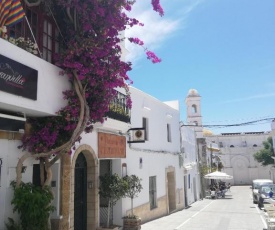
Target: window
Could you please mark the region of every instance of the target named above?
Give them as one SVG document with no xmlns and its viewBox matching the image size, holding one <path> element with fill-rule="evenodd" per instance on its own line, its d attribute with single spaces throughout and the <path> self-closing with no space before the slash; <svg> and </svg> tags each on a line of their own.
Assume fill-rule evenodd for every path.
<svg viewBox="0 0 275 230">
<path fill-rule="evenodd" d="M 11 38 L 18 39 L 16 38 L 22 37 L 26 39 L 28 38 L 33 42 L 35 42 L 34 39 L 38 42 L 38 23 L 39 19 L 36 7 L 34 11 L 34 9 L 25 7 L 25 11 L 27 20 L 26 19 L 22 20 L 23 21 L 14 25 L 15 26 L 8 27 L 8 37 Z M 30 29 L 31 27 L 31 31 Z"/>
<path fill-rule="evenodd" d="M 171 125 L 169 124 L 167 124 L 167 140 L 168 142 L 172 142 L 171 139 Z"/>
<path fill-rule="evenodd" d="M 197 113 L 197 107 L 194 103 L 191 108 L 192 108 L 192 113 L 194 113 L 192 114 Z"/>
<path fill-rule="evenodd" d="M 254 143 L 253 147 L 257 147 L 256 143 L 255 145 Z"/>
<path fill-rule="evenodd" d="M 221 142 L 219 142 L 219 147 L 222 148 L 223 147 L 223 143 Z"/>
<path fill-rule="evenodd" d="M 191 186 L 191 178 L 189 173 L 188 175 L 188 187 L 190 190 Z"/>
<path fill-rule="evenodd" d="M 40 170 L 40 164 L 33 164 L 33 172 L 32 183 L 37 186 L 41 186 Z M 46 181 L 47 174 L 45 170 L 44 169 L 44 175 Z"/>
<path fill-rule="evenodd" d="M 152 176 L 150 177 L 149 178 L 149 195 L 150 209 L 153 209 L 157 207 L 157 198 L 156 183 L 156 176 Z"/>
<path fill-rule="evenodd" d="M 230 148 L 234 148 L 234 145 L 230 145 Z"/>
<path fill-rule="evenodd" d="M 149 135 L 148 120 L 148 118 L 143 117 L 142 120 L 142 126 L 145 130 L 145 140 L 148 141 L 149 137 L 148 139 Z"/>
<path fill-rule="evenodd" d="M 22 37 L 26 40 L 29 39 L 33 42 L 36 42 L 42 55 L 43 59 L 49 62 L 53 63 L 53 58 L 54 54 L 59 53 L 59 42 L 58 40 L 60 35 L 58 31 L 57 26 L 53 19 L 45 14 L 44 10 L 42 5 L 34 7 L 27 7 L 23 2 L 23 6 L 26 14 L 27 21 L 25 18 L 19 23 L 13 26 L 9 27 L 7 33 L 8 37 L 18 39 L 16 38 Z M 40 56 L 40 54 L 37 55 Z"/>
</svg>

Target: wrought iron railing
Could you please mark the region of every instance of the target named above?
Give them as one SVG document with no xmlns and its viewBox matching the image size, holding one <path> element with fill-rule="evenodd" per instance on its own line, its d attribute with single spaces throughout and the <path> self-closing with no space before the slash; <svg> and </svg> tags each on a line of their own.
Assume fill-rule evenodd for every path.
<svg viewBox="0 0 275 230">
<path fill-rule="evenodd" d="M 126 105 L 126 99 L 125 95 L 119 92 L 118 91 L 117 96 L 114 100 L 112 100 L 109 106 L 109 110 L 106 114 L 106 116 L 110 118 L 128 123 L 130 123 L 131 116 L 130 115 L 130 110 Z"/>
</svg>

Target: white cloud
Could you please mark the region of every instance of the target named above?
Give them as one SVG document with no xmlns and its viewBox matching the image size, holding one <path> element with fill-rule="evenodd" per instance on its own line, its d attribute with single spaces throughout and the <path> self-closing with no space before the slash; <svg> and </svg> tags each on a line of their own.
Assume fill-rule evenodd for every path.
<svg viewBox="0 0 275 230">
<path fill-rule="evenodd" d="M 268 98 L 275 97 L 275 93 L 267 93 L 265 94 L 260 94 L 256 95 L 243 98 L 241 98 L 230 100 L 224 101 L 220 104 L 225 104 L 239 102 L 248 101 L 256 99 Z"/>
<path fill-rule="evenodd" d="M 186 25 L 186 21 L 189 15 L 198 5 L 202 0 L 176 0 L 172 1 L 166 0 L 161 0 L 161 5 L 163 6 L 165 14 L 163 17 L 160 17 L 157 12 L 153 11 L 150 4 L 151 0 L 138 0 L 135 4 L 131 13 L 130 16 L 137 19 L 142 23 L 144 23 L 144 27 L 136 26 L 126 30 L 126 37 L 137 37 L 143 41 L 144 41 L 144 47 L 149 50 L 157 53 L 157 49 L 163 45 L 166 40 L 172 36 L 175 36 L 176 32 L 184 29 Z M 146 58 L 143 48 L 137 45 L 131 43 L 126 40 L 126 49 L 130 52 L 126 58 L 127 61 L 130 61 L 134 64 L 136 64 L 140 58 Z M 168 11 L 166 11 L 166 6 Z"/>
</svg>

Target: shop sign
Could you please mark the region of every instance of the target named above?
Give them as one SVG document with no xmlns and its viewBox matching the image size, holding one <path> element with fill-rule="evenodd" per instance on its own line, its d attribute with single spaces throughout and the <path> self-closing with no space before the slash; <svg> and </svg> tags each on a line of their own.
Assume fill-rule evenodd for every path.
<svg viewBox="0 0 275 230">
<path fill-rule="evenodd" d="M 126 158 L 126 137 L 117 135 L 99 132 L 98 135 L 98 157 L 101 158 Z"/>
<path fill-rule="evenodd" d="M 0 55 L 0 91 L 2 91 L 16 95 L 35 100 L 37 100 L 37 87 L 38 75 L 38 71 L 22 64 L 17 62 L 2 55 Z"/>
</svg>

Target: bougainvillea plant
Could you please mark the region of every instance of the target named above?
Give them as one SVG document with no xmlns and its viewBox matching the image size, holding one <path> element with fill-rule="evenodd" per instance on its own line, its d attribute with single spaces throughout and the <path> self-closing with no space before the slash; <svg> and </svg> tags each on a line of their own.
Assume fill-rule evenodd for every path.
<svg viewBox="0 0 275 230">
<path fill-rule="evenodd" d="M 127 12 L 131 11 L 135 1 L 131 0 L 53 0 L 49 1 L 40 1 L 44 6 L 46 12 L 50 3 L 54 18 L 60 29 L 62 51 L 56 58 L 56 65 L 64 70 L 60 73 L 67 77 L 72 84 L 72 89 L 63 92 L 67 105 L 57 112 L 58 116 L 42 118 L 37 118 L 27 119 L 31 127 L 31 132 L 23 136 L 21 148 L 29 152 L 19 159 L 17 170 L 17 186 L 21 181 L 21 169 L 23 161 L 29 157 L 36 157 L 43 161 L 47 172 L 54 163 L 62 154 L 70 153 L 76 142 L 80 141 L 82 132 L 90 132 L 93 128 L 92 124 L 95 122 L 103 122 L 111 100 L 116 96 L 116 92 L 115 88 L 124 88 L 126 93 L 127 107 L 131 108 L 131 101 L 128 86 L 131 82 L 127 74 L 131 69 L 131 63 L 123 61 L 121 57 L 122 53 L 121 46 L 125 39 L 122 35 L 125 30 L 130 27 L 144 25 L 136 19 L 128 17 Z M 152 0 L 153 9 L 161 16 L 165 15 L 158 0 Z M 157 63 L 161 61 L 153 52 L 145 49 L 148 59 L 155 63 Z M 144 47 L 144 43 L 138 38 L 127 38 L 131 42 Z M 49 172 L 45 185 L 49 185 L 51 178 Z"/>
</svg>

